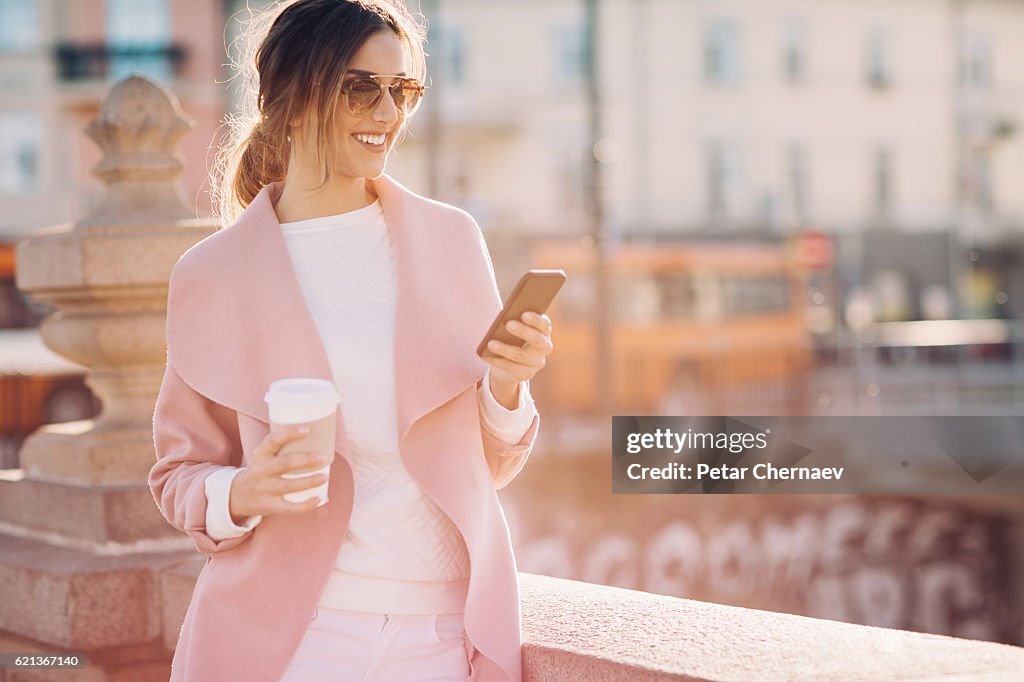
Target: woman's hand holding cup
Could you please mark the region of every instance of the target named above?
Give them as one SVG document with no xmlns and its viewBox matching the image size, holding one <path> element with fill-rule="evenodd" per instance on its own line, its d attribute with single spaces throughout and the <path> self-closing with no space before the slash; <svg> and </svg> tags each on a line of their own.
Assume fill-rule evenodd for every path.
<svg viewBox="0 0 1024 682">
<path fill-rule="evenodd" d="M 284 499 L 283 494 L 304 490 L 318 486 L 327 480 L 327 475 L 320 473 L 294 478 L 281 478 L 282 474 L 297 471 L 304 471 L 329 465 L 331 457 L 311 452 L 293 452 L 277 454 L 288 443 L 308 436 L 309 429 L 293 428 L 269 433 L 255 450 L 246 466 L 233 480 L 229 497 L 230 514 L 237 525 L 243 522 L 245 517 L 281 513 L 302 513 L 316 508 L 321 501 L 316 495 L 300 502 L 291 502 Z"/>
</svg>

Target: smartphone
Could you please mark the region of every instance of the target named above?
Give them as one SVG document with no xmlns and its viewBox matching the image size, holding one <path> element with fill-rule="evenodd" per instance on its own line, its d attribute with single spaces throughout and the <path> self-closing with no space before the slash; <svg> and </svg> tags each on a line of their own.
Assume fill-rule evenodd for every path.
<svg viewBox="0 0 1024 682">
<path fill-rule="evenodd" d="M 528 311 L 543 315 L 567 278 L 562 269 L 552 270 L 532 269 L 522 276 L 507 299 L 503 308 L 499 313 L 477 348 L 477 354 L 481 357 L 500 357 L 486 348 L 490 340 L 495 339 L 502 342 L 521 347 L 526 344 L 524 340 L 508 331 L 505 324 L 512 320 L 520 321 L 522 314 Z"/>
</svg>

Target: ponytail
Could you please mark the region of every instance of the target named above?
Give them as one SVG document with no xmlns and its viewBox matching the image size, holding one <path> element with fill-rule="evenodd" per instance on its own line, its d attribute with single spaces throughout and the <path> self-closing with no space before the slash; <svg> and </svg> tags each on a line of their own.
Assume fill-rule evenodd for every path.
<svg viewBox="0 0 1024 682">
<path fill-rule="evenodd" d="M 235 173 L 232 187 L 235 199 L 243 206 L 248 206 L 263 187 L 272 182 L 283 180 L 287 172 L 287 153 L 289 144 L 286 140 L 277 140 L 269 133 L 265 119 L 260 119 L 254 127 L 247 139 L 243 144 L 238 166 Z"/>
</svg>

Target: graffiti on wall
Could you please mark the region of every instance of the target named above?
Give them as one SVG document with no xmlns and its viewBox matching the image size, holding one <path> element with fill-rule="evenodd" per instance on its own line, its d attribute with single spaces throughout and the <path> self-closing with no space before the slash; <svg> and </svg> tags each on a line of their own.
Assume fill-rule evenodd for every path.
<svg viewBox="0 0 1024 682">
<path fill-rule="evenodd" d="M 1011 601 L 1004 597 L 1012 589 L 1006 520 L 954 506 L 909 499 L 880 500 L 867 498 L 817 508 L 757 514 L 749 518 L 690 519 L 669 515 L 617 530 L 603 530 L 600 523 L 585 533 L 550 530 L 530 535 L 526 527 L 516 549 L 520 570 L 683 597 L 783 611 L 850 622 L 1024 645 L 1024 626 Z M 506 503 L 506 511 L 518 522 L 517 508 Z"/>
</svg>

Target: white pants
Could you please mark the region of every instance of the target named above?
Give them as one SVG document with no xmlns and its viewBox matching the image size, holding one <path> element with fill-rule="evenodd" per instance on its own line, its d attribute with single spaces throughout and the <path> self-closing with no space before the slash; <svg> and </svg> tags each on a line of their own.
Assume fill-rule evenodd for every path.
<svg viewBox="0 0 1024 682">
<path fill-rule="evenodd" d="M 466 637 L 463 614 L 417 615 L 390 615 L 331 609 L 319 607 L 295 655 L 280 682 L 465 682 L 472 679 L 471 660 L 473 648 Z"/>
</svg>

